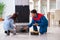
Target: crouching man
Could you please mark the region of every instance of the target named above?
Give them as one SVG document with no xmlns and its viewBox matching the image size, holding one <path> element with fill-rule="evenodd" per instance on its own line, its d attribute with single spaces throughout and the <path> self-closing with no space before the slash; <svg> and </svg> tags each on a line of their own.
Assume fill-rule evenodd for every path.
<svg viewBox="0 0 60 40">
<path fill-rule="evenodd" d="M 48 21 L 44 15 L 40 13 L 37 13 L 37 11 L 35 9 L 31 11 L 32 16 L 32 20 L 31 24 L 27 25 L 30 27 L 33 26 L 33 30 L 36 31 L 38 31 L 37 26 L 41 27 L 40 28 L 40 30 L 39 30 L 41 34 L 43 34 L 47 32 L 48 22 Z"/>
</svg>

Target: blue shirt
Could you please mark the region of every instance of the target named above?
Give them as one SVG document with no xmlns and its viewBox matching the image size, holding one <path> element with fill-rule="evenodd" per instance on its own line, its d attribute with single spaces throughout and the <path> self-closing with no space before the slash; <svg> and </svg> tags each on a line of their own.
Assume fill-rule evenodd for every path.
<svg viewBox="0 0 60 40">
<path fill-rule="evenodd" d="M 38 26 L 46 26 L 47 28 L 48 24 L 48 21 L 45 16 L 42 16 L 40 20 L 36 20 L 32 19 L 32 21 L 28 26 L 30 27 L 34 25 L 32 24 L 38 23 Z"/>
<path fill-rule="evenodd" d="M 14 28 L 13 23 L 14 25 L 14 20 L 13 19 L 9 19 L 8 17 L 4 20 L 3 25 L 5 31 L 10 30 Z"/>
</svg>

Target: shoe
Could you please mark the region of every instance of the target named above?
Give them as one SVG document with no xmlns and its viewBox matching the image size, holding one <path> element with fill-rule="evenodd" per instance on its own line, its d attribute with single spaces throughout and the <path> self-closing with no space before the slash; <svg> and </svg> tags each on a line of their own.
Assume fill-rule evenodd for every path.
<svg viewBox="0 0 60 40">
<path fill-rule="evenodd" d="M 32 34 L 30 35 L 39 35 L 39 32 L 35 31 L 30 33 Z"/>
<path fill-rule="evenodd" d="M 3 32 L 7 34 L 7 31 Z"/>
<path fill-rule="evenodd" d="M 9 37 L 10 33 L 10 30 L 8 30 L 7 34 Z"/>
</svg>

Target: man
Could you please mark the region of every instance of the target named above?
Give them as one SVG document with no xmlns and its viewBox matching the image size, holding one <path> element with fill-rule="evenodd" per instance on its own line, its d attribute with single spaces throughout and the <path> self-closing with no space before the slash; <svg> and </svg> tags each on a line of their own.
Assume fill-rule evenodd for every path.
<svg viewBox="0 0 60 40">
<path fill-rule="evenodd" d="M 37 26 L 41 27 L 40 28 L 39 32 L 42 34 L 46 33 L 47 32 L 48 22 L 48 21 L 44 15 L 40 13 L 37 13 L 37 11 L 35 9 L 31 11 L 32 16 L 32 20 L 31 24 L 27 25 L 30 27 L 33 26 L 34 31 L 38 31 Z"/>
</svg>

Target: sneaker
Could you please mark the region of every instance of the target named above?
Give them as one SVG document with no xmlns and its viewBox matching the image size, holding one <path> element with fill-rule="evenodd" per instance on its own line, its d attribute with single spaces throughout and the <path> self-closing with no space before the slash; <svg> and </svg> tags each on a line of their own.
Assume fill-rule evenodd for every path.
<svg viewBox="0 0 60 40">
<path fill-rule="evenodd" d="M 10 34 L 10 30 L 8 30 L 7 33 L 8 37 Z"/>
<path fill-rule="evenodd" d="M 39 35 L 39 32 L 35 31 L 30 33 L 32 34 L 30 35 Z"/>
</svg>

